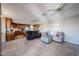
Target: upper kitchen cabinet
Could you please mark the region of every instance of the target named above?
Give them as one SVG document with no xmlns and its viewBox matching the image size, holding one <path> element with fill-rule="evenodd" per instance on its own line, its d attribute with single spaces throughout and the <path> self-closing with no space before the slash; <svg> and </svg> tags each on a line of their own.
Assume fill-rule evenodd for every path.
<svg viewBox="0 0 79 59">
<path fill-rule="evenodd" d="M 6 29 L 10 29 L 12 24 L 12 19 L 9 18 L 5 18 L 6 22 L 5 20 L 6 25 Z"/>
</svg>

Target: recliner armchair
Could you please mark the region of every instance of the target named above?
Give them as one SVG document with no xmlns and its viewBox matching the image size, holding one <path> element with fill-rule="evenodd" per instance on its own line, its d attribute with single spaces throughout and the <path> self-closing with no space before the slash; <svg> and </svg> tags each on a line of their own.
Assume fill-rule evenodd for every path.
<svg viewBox="0 0 79 59">
<path fill-rule="evenodd" d="M 53 40 L 52 39 L 49 33 L 45 32 L 43 32 L 41 37 L 41 41 L 47 43 L 49 43 Z"/>
<path fill-rule="evenodd" d="M 64 33 L 62 32 L 58 32 L 54 35 L 53 36 L 53 40 L 59 42 L 63 42 L 64 40 Z"/>
</svg>

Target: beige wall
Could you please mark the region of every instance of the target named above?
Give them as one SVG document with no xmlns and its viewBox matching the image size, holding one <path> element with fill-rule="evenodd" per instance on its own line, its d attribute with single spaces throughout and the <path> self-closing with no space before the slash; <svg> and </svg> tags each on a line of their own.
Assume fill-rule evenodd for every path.
<svg viewBox="0 0 79 59">
<path fill-rule="evenodd" d="M 65 41 L 77 44 L 79 44 L 79 16 L 73 16 L 75 17 L 70 17 L 66 19 L 63 20 L 63 25 L 64 23 L 63 30 L 65 34 Z"/>
</svg>

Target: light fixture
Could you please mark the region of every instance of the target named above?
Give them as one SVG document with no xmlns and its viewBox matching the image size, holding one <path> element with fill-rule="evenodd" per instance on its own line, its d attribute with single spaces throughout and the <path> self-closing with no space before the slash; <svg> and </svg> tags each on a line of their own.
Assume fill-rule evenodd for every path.
<svg viewBox="0 0 79 59">
<path fill-rule="evenodd" d="M 39 29 L 40 31 L 40 26 Z"/>
<path fill-rule="evenodd" d="M 55 24 L 58 26 L 59 26 L 59 24 Z"/>
<path fill-rule="evenodd" d="M 61 24 L 51 24 L 54 26 L 59 26 Z"/>
<path fill-rule="evenodd" d="M 25 29 L 27 30 L 29 28 L 26 27 Z"/>
<path fill-rule="evenodd" d="M 42 15 L 46 15 L 44 12 Z"/>
<path fill-rule="evenodd" d="M 30 27 L 31 28 L 33 28 L 32 24 Z"/>
<path fill-rule="evenodd" d="M 3 15 L 0 15 L 1 18 L 3 18 Z"/>
<path fill-rule="evenodd" d="M 51 24 L 54 26 L 55 26 L 55 24 Z"/>
<path fill-rule="evenodd" d="M 30 29 L 33 30 L 33 25 L 32 26 L 31 24 Z"/>
<path fill-rule="evenodd" d="M 29 30 L 28 26 L 27 28 L 26 26 L 25 30 Z"/>
</svg>

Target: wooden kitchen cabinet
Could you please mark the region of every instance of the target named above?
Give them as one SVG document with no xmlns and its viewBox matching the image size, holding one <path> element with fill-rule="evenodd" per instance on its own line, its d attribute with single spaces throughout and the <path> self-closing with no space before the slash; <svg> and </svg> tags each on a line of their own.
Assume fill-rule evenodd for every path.
<svg viewBox="0 0 79 59">
<path fill-rule="evenodd" d="M 15 37 L 14 32 L 7 32 L 6 35 L 6 39 L 7 37 L 6 41 L 10 41 L 15 39 Z"/>
<path fill-rule="evenodd" d="M 12 23 L 12 19 L 8 18 L 5 18 L 5 22 L 6 30 L 6 41 L 10 41 L 15 39 L 14 34 L 14 32 L 10 31 L 7 30 L 10 29 L 11 30 Z"/>
<path fill-rule="evenodd" d="M 12 19 L 8 18 L 5 18 L 6 20 L 5 24 L 6 22 L 6 29 L 10 29 L 12 24 Z"/>
</svg>

